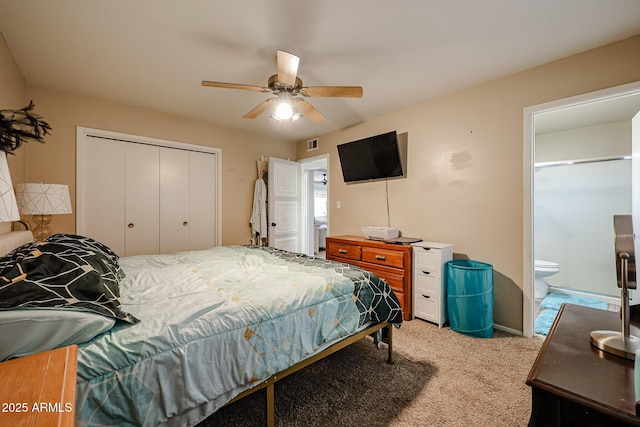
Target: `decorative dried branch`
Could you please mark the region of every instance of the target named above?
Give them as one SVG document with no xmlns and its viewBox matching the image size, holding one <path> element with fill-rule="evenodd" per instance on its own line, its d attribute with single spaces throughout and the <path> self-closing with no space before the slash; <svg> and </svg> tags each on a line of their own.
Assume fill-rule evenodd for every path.
<svg viewBox="0 0 640 427">
<path fill-rule="evenodd" d="M 48 134 L 51 129 L 48 123 L 43 120 L 41 116 L 33 113 L 34 104 L 31 100 L 29 105 L 19 110 L 0 110 L 0 149 L 6 153 L 10 154 L 19 147 L 24 141 L 33 140 L 44 143 L 43 137 Z"/>
</svg>

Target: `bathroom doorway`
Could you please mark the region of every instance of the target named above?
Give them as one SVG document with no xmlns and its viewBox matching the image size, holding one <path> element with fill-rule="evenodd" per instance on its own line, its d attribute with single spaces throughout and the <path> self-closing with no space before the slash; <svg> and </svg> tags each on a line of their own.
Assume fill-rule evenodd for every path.
<svg viewBox="0 0 640 427">
<path fill-rule="evenodd" d="M 615 287 L 615 266 L 610 270 L 613 260 L 612 219 L 601 219 L 612 214 L 605 209 L 594 209 L 601 208 L 612 201 L 604 201 L 603 194 L 622 200 L 610 209 L 630 209 L 630 156 L 631 152 L 630 119 L 640 108 L 640 82 L 526 108 L 524 112 L 524 146 L 523 167 L 524 171 L 523 254 L 523 335 L 533 336 L 536 311 L 535 260 L 551 262 L 538 270 L 550 269 L 552 275 L 545 279 L 553 284 L 552 276 L 560 287 L 581 289 L 581 279 L 559 274 L 564 268 L 578 273 L 577 265 L 587 263 L 586 255 L 595 256 L 601 265 L 602 280 L 609 280 L 612 273 Z M 598 134 L 607 135 L 624 134 L 622 128 L 627 125 L 619 122 L 629 122 L 628 141 L 611 145 L 611 137 L 597 138 Z M 575 244 L 577 231 L 573 229 L 584 218 L 591 218 L 579 227 L 588 240 Z M 594 224 L 607 230 L 599 230 L 600 238 L 589 234 Z M 545 233 L 557 240 L 544 243 Z M 616 293 L 612 287 L 600 293 Z M 609 188 L 616 188 L 619 194 L 612 194 Z M 536 233 L 538 227 L 544 232 Z"/>
<path fill-rule="evenodd" d="M 329 192 L 329 172 L 328 168 L 329 160 L 329 155 L 327 154 L 300 160 L 303 170 L 303 219 L 305 222 L 304 230 L 305 237 L 304 242 L 304 254 L 325 258 L 326 244 L 326 238 L 328 234 L 329 222 L 329 212 L 328 208 Z"/>
</svg>

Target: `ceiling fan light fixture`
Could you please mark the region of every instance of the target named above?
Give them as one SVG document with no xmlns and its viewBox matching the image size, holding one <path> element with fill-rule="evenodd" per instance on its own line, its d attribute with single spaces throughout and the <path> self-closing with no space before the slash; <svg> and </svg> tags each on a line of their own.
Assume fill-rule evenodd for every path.
<svg viewBox="0 0 640 427">
<path fill-rule="evenodd" d="M 279 120 L 286 120 L 290 119 L 293 115 L 293 108 L 289 102 L 287 101 L 281 101 L 276 107 L 274 114 Z"/>
<path fill-rule="evenodd" d="M 278 102 L 278 104 L 270 117 L 277 121 L 294 121 L 298 120 L 302 116 L 292 105 L 289 99 L 283 99 Z"/>
<path fill-rule="evenodd" d="M 327 118 L 302 97 L 317 97 L 334 98 L 338 97 L 359 98 L 363 97 L 363 89 L 359 86 L 316 86 L 304 87 L 301 79 L 297 76 L 299 61 L 299 57 L 286 51 L 277 50 L 276 60 L 277 64 L 277 73 L 271 76 L 266 87 L 251 85 L 210 81 L 201 81 L 203 86 L 219 88 L 237 89 L 269 93 L 277 96 L 265 100 L 242 117 L 246 119 L 254 119 L 276 106 L 270 117 L 278 122 L 293 121 L 305 116 L 314 123 L 321 123 Z"/>
</svg>

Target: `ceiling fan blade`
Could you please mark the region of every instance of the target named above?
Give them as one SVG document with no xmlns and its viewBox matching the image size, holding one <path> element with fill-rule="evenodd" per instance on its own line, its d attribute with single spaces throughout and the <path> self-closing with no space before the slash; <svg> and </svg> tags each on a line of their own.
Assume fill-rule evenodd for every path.
<svg viewBox="0 0 640 427">
<path fill-rule="evenodd" d="M 277 50 L 277 58 L 278 76 L 278 80 L 283 84 L 292 87 L 295 85 L 299 62 L 299 57 L 288 52 L 280 50 Z"/>
<path fill-rule="evenodd" d="M 305 116 L 315 123 L 318 123 L 326 120 L 326 117 L 305 100 L 301 98 L 294 98 L 295 105 L 298 110 Z"/>
<path fill-rule="evenodd" d="M 223 88 L 234 89 L 248 90 L 262 92 L 269 92 L 268 88 L 260 86 L 248 85 L 229 83 L 218 82 L 206 81 L 202 81 L 202 86 Z"/>
<path fill-rule="evenodd" d="M 359 86 L 315 86 L 313 87 L 308 87 L 304 88 L 301 92 L 307 96 L 312 97 L 337 97 L 360 98 L 363 96 L 363 88 Z"/>
<path fill-rule="evenodd" d="M 248 119 L 253 119 L 257 117 L 268 109 L 278 98 L 270 98 L 263 102 L 247 113 L 242 117 Z"/>
</svg>

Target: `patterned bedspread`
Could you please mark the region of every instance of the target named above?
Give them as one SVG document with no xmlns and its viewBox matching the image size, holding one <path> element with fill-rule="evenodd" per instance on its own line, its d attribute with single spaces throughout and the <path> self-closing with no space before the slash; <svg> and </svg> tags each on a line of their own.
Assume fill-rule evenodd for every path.
<svg viewBox="0 0 640 427">
<path fill-rule="evenodd" d="M 368 321 L 402 323 L 402 314 L 398 300 L 386 283 L 373 274 L 353 266 L 272 249 L 246 246 L 230 246 L 201 251 L 122 258 L 120 264 L 126 275 L 120 286 L 122 309 L 142 321 L 137 324 L 119 323 L 110 331 L 78 347 L 77 425 L 123 426 L 130 425 L 194 425 L 221 407 L 239 393 L 309 356 L 328 343 L 349 335 Z"/>
</svg>

